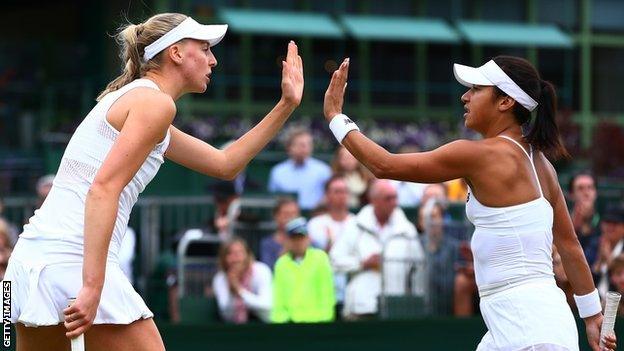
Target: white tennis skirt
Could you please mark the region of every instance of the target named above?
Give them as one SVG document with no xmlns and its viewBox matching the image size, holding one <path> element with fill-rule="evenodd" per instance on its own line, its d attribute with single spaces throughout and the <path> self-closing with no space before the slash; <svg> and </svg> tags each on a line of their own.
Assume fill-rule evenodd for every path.
<svg viewBox="0 0 624 351">
<path fill-rule="evenodd" d="M 480 305 L 481 311 L 488 330 L 477 347 L 477 351 L 579 351 L 577 325 L 570 309 L 566 301 L 565 294 L 556 285 L 553 278 L 530 281 L 481 298 Z"/>
<path fill-rule="evenodd" d="M 69 298 L 76 297 L 82 286 L 82 253 L 76 253 L 74 249 L 57 240 L 45 240 L 20 238 L 10 258 L 3 282 L 10 281 L 11 295 L 11 323 L 19 322 L 31 327 L 56 325 L 64 322 L 63 310 L 67 307 Z M 105 280 L 94 324 L 129 324 L 139 319 L 152 318 L 153 314 L 135 290 L 116 262 L 108 262 L 106 269 Z"/>
</svg>

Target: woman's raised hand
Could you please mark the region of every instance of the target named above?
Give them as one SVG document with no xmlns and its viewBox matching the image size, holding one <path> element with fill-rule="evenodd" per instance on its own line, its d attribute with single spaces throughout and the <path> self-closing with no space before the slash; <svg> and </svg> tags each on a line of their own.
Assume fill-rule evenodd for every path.
<svg viewBox="0 0 624 351">
<path fill-rule="evenodd" d="M 281 84 L 282 94 L 282 100 L 292 106 L 297 106 L 301 103 L 304 88 L 303 67 L 302 59 L 298 54 L 298 49 L 294 41 L 290 41 L 285 61 L 282 61 L 282 80 Z"/>
<path fill-rule="evenodd" d="M 339 67 L 333 74 L 324 98 L 324 115 L 328 122 L 336 115 L 342 113 L 342 109 L 344 100 L 344 95 L 347 83 L 349 64 L 349 58 L 346 58 Z"/>
</svg>

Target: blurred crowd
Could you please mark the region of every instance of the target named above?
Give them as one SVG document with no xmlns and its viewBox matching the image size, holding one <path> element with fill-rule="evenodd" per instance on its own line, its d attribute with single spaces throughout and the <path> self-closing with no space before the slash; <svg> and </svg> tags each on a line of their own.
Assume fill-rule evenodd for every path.
<svg viewBox="0 0 624 351">
<path fill-rule="evenodd" d="M 220 247 L 212 253 L 216 265 L 204 287 L 202 298 L 215 302 L 219 320 L 240 325 L 251 321 L 282 323 L 287 322 L 326 322 L 336 320 L 364 320 L 400 315 L 402 311 L 421 311 L 422 315 L 470 316 L 478 313 L 478 297 L 470 247 L 471 226 L 450 211 L 463 206 L 468 193 L 467 185 L 461 179 L 439 184 L 420 184 L 377 179 L 343 147 L 337 148 L 329 165 L 313 156 L 313 145 L 318 142 L 308 128 L 294 128 L 284 140 L 288 158 L 272 167 L 267 185 L 253 184 L 244 172 L 231 182 L 217 182 L 211 190 L 214 200 L 214 215 L 202 235 L 213 237 Z M 601 295 L 610 290 L 624 293 L 624 208 L 621 202 L 611 203 L 598 211 L 596 180 L 588 171 L 574 175 L 564 189 L 569 203 L 572 222 Z M 276 199 L 272 214 L 272 233 L 257 238 L 257 244 L 235 234 L 234 223 L 242 220 L 241 199 L 246 189 L 262 187 Z M 0 202 L 0 278 L 3 273 L 18 236 L 20 223 L 10 223 L 2 217 L 2 206 Z M 184 319 L 179 310 L 177 269 L 170 269 L 158 277 L 167 283 L 168 317 L 175 323 Z M 129 227 L 120 256 L 122 267 L 132 282 L 133 261 L 136 251 L 136 235 Z M 553 275 L 574 309 L 571 288 L 555 247 L 553 254 Z M 42 203 L 52 184 L 54 175 L 42 177 L 36 187 L 37 199 L 33 209 Z M 420 151 L 416 144 L 407 144 L 399 152 Z"/>
</svg>

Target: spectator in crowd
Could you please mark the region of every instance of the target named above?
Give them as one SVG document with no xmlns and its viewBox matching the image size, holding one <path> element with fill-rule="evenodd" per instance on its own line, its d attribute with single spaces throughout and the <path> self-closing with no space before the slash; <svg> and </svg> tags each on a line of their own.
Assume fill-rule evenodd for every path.
<svg viewBox="0 0 624 351">
<path fill-rule="evenodd" d="M 444 232 L 444 204 L 437 199 L 431 198 L 419 208 L 418 219 L 420 226 L 424 229 L 423 245 L 426 253 L 428 284 L 427 292 L 431 302 L 432 312 L 436 315 L 451 315 L 453 312 L 453 288 L 455 276 L 455 269 L 454 267 L 458 260 L 459 252 L 459 243 L 456 239 L 446 236 Z"/>
<path fill-rule="evenodd" d="M 286 225 L 287 239 L 287 253 L 281 256 L 275 264 L 274 293 L 272 320 L 277 323 L 292 322 L 328 322 L 334 320 L 334 309 L 335 301 L 332 271 L 328 256 L 323 250 L 310 247 L 310 242 L 306 221 L 302 216 L 292 220 Z"/>
<path fill-rule="evenodd" d="M 355 216 L 349 212 L 348 204 L 349 194 L 349 190 L 344 177 L 335 175 L 327 181 L 325 188 L 325 197 L 326 213 L 317 216 L 311 219 L 308 224 L 309 235 L 313 246 L 322 249 L 326 252 L 329 252 L 335 242 L 345 231 L 347 227 L 355 225 Z M 334 273 L 334 284 L 336 296 L 336 305 L 338 310 L 341 310 L 344 300 L 344 290 L 346 286 L 347 278 L 346 274 L 342 273 Z"/>
<path fill-rule="evenodd" d="M 363 208 L 356 216 L 356 225 L 348 228 L 335 243 L 330 252 L 333 266 L 336 272 L 349 274 L 351 278 L 346 288 L 343 314 L 346 319 L 365 319 L 378 314 L 377 300 L 382 291 L 382 278 L 385 289 L 383 293 L 387 295 L 403 295 L 408 293 L 424 294 L 426 274 L 423 269 L 416 269 L 416 274 L 413 274 L 414 263 L 422 263 L 425 257 L 414 226 L 406 217 L 404 213 L 397 205 L 397 191 L 389 180 L 377 180 L 371 185 L 369 196 L 371 203 Z M 380 271 L 383 259 L 388 259 L 384 264 L 383 277 Z M 407 291 L 409 283 L 411 281 L 412 291 Z"/>
<path fill-rule="evenodd" d="M 271 270 L 265 263 L 255 261 L 253 254 L 244 240 L 240 238 L 233 238 L 220 246 L 218 261 L 219 265 L 219 271 L 215 276 L 212 284 L 221 316 L 225 321 L 237 324 L 243 324 L 254 318 L 266 322 L 270 322 L 270 317 L 272 302 Z"/>
<path fill-rule="evenodd" d="M 4 276 L 12 249 L 13 245 L 11 244 L 10 235 L 10 230 L 9 225 L 7 221 L 0 217 L 0 278 L 1 280 Z"/>
<path fill-rule="evenodd" d="M 354 208 L 358 207 L 367 202 L 366 195 L 367 190 L 370 183 L 375 177 L 356 159 L 349 152 L 345 147 L 339 146 L 334 155 L 331 165 L 332 173 L 335 175 L 343 176 L 349 190 L 349 207 Z"/>
<path fill-rule="evenodd" d="M 442 183 L 434 183 L 432 184 L 428 184 L 424 189 L 421 201 L 422 204 L 427 203 L 429 199 L 433 198 L 437 199 L 441 201 L 447 201 L 447 190 L 446 186 Z"/>
<path fill-rule="evenodd" d="M 596 209 L 596 204 L 597 194 L 594 177 L 588 172 L 581 172 L 574 175 L 570 180 L 568 184 L 568 188 L 570 199 L 574 204 L 571 211 L 571 219 L 578 239 L 584 252 L 587 261 L 590 265 L 595 262 L 598 256 L 598 249 L 600 238 L 600 217 Z"/>
<path fill-rule="evenodd" d="M 213 186 L 213 194 L 215 202 L 215 214 L 212 223 L 212 231 L 218 235 L 224 242 L 228 240 L 233 236 L 232 225 L 240 213 L 240 197 L 235 188 L 235 184 L 230 181 L 218 181 Z"/>
<path fill-rule="evenodd" d="M 260 261 L 264 263 L 273 269 L 276 261 L 283 252 L 283 246 L 286 239 L 285 225 L 292 219 L 300 215 L 299 207 L 297 203 L 293 198 L 283 197 L 278 199 L 273 211 L 273 216 L 276 228 L 275 233 L 271 236 L 263 238 L 260 243 Z"/>
<path fill-rule="evenodd" d="M 447 203 L 446 186 L 442 183 L 433 183 L 431 184 L 425 184 L 420 202 L 421 206 L 428 202 L 432 199 L 434 199 L 441 203 Z M 421 226 L 422 222 L 416 219 L 416 227 L 418 232 L 420 233 L 424 232 L 424 228 Z M 445 220 L 448 218 L 444 218 Z"/>
<path fill-rule="evenodd" d="M 314 209 L 318 204 L 322 198 L 324 185 L 331 175 L 331 168 L 324 162 L 312 157 L 313 146 L 312 135 L 305 129 L 298 128 L 290 132 L 286 144 L 286 148 L 289 158 L 273 167 L 270 173 L 268 188 L 269 191 L 275 193 L 296 193 L 298 197 L 298 202 L 301 209 L 308 210 Z"/>
<path fill-rule="evenodd" d="M 600 227 L 602 232 L 600 238 L 597 258 L 592 267 L 596 283 L 600 296 L 604 298 L 608 289 L 608 267 L 613 259 L 619 255 L 624 251 L 624 207 L 620 204 L 610 204 L 606 209 L 601 221 Z"/>
<path fill-rule="evenodd" d="M 620 254 L 614 258 L 611 262 L 609 266 L 609 277 L 611 285 L 611 290 L 615 291 L 621 294 L 624 294 L 624 254 Z M 620 303 L 618 307 L 618 317 L 624 317 L 624 303 Z"/>
<path fill-rule="evenodd" d="M 38 179 L 36 186 L 37 200 L 36 209 L 40 208 L 43 203 L 47 197 L 52 187 L 55 176 L 54 174 L 48 174 Z"/>
<path fill-rule="evenodd" d="M 312 245 L 325 251 L 329 252 L 332 246 L 348 225 L 355 222 L 355 216 L 349 212 L 348 202 L 349 194 L 349 190 L 344 177 L 333 175 L 327 182 L 325 186 L 325 203 L 326 209 L 325 213 L 311 219 L 308 224 L 310 238 Z"/>
</svg>

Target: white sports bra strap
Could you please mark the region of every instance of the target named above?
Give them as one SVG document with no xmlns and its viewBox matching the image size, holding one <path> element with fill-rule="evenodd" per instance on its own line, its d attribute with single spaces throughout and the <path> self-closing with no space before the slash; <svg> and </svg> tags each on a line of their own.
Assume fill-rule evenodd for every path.
<svg viewBox="0 0 624 351">
<path fill-rule="evenodd" d="M 540 197 L 543 197 L 543 193 L 539 179 L 533 160 L 533 152 L 532 147 L 533 146 L 529 145 L 530 151 L 530 153 L 527 153 L 527 152 L 522 145 L 515 140 L 510 137 L 503 135 L 501 135 L 497 136 L 511 141 L 519 147 L 528 158 L 532 167 L 537 183 L 540 194 Z"/>
</svg>

